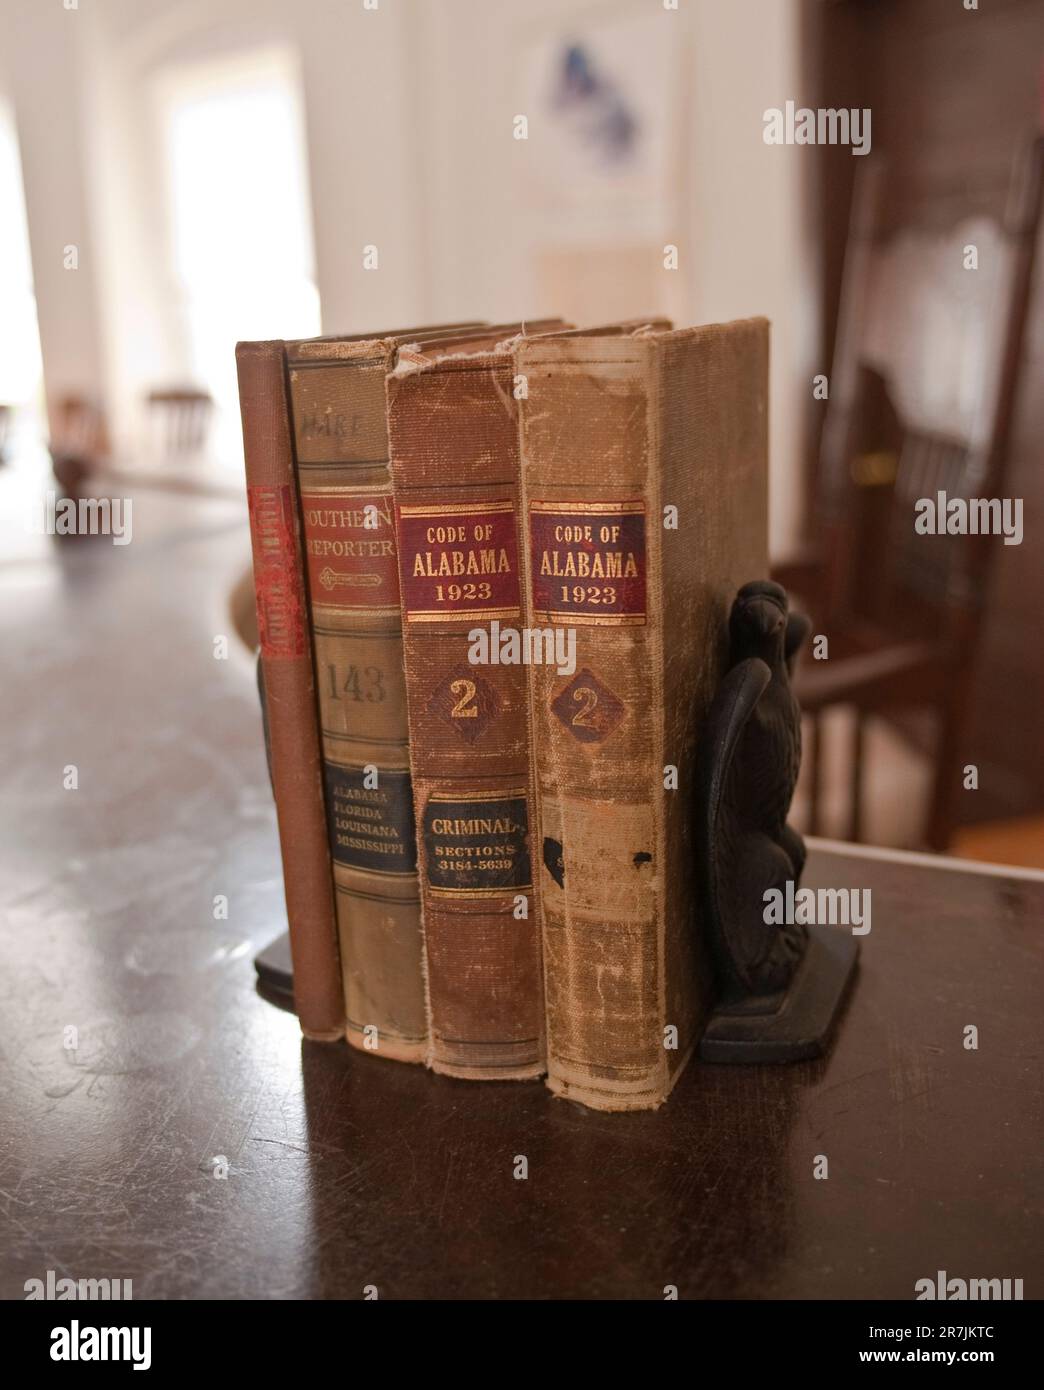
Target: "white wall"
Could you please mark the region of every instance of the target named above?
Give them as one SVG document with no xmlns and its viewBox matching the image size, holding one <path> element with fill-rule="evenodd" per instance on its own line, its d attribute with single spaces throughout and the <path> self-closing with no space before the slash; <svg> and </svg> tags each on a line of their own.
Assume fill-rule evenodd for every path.
<svg viewBox="0 0 1044 1390">
<path fill-rule="evenodd" d="M 626 244 L 606 269 L 634 278 L 636 298 L 613 298 L 612 314 L 669 313 L 678 324 L 719 321 L 763 313 L 772 321 L 771 410 L 771 537 L 774 554 L 786 553 L 798 539 L 801 509 L 802 439 L 813 374 L 827 369 L 817 357 L 818 289 L 812 239 L 803 221 L 808 208 L 808 149 L 763 144 L 763 110 L 802 96 L 798 5 L 790 0 L 680 0 L 677 12 L 646 1 L 529 0 L 523 8 L 480 0 L 424 0 L 414 52 L 424 113 L 414 128 L 425 166 L 426 225 L 430 239 L 427 314 L 438 319 L 469 312 L 506 320 L 525 312 L 574 312 L 568 302 L 542 303 L 520 192 L 526 188 L 518 165 L 525 154 L 511 138 L 511 116 L 524 109 L 514 58 L 519 39 L 549 23 L 565 34 L 583 17 L 653 11 L 672 29 L 682 71 L 683 135 L 676 202 L 663 237 L 679 247 L 679 272 L 661 270 L 661 241 L 647 247 L 656 278 L 640 276 Z"/>
<path fill-rule="evenodd" d="M 83 118 L 83 75 L 80 16 L 55 4 L 40 4 L 25 0 L 6 0 L 2 12 L 4 41 L 0 47 L 0 81 L 14 114 L 21 154 L 27 220 L 46 390 L 50 410 L 64 393 L 77 393 L 100 399 L 106 387 L 103 360 L 103 302 L 100 296 L 94 221 L 91 214 L 87 153 Z M 65 268 L 74 253 L 77 268 Z"/>
<path fill-rule="evenodd" d="M 696 273 L 690 317 L 699 322 L 763 314 L 771 320 L 770 435 L 771 542 L 774 554 L 788 553 L 798 540 L 802 507 L 803 439 L 814 374 L 830 370 L 818 355 L 819 287 L 813 237 L 804 220 L 811 216 L 810 149 L 798 146 L 766 146 L 762 140 L 764 110 L 802 97 L 797 6 L 756 0 L 729 0 L 728 4 L 704 3 L 694 8 L 691 193 L 688 233 Z"/>
<path fill-rule="evenodd" d="M 474 316 L 498 320 L 605 301 L 608 312 L 666 312 L 684 323 L 764 313 L 773 321 L 771 446 L 774 550 L 790 546 L 799 521 L 802 424 L 816 370 L 814 266 L 802 221 L 807 163 L 801 147 L 766 147 L 761 140 L 763 109 L 801 96 L 797 0 L 680 0 L 677 12 L 634 0 L 380 0 L 375 12 L 358 0 L 82 0 L 75 12 L 38 0 L 0 0 L 11 60 L 6 77 L 20 132 L 47 387 L 104 391 L 120 437 L 132 437 L 142 392 L 151 384 L 185 375 L 187 345 L 170 276 L 163 181 L 150 90 L 163 66 L 279 41 L 296 47 L 302 72 L 316 260 L 325 332 Z M 521 162 L 528 154 L 511 137 L 511 119 L 519 108 L 517 49 L 526 34 L 596 15 L 658 11 L 677 45 L 684 96 L 679 165 L 664 237 L 679 246 L 680 270 L 669 275 L 641 242 L 559 275 L 558 303 L 547 303 L 549 278 L 537 263 Z M 61 246 L 81 245 L 81 272 L 61 271 Z M 363 270 L 362 251 L 367 243 L 379 246 L 380 270 Z"/>
</svg>

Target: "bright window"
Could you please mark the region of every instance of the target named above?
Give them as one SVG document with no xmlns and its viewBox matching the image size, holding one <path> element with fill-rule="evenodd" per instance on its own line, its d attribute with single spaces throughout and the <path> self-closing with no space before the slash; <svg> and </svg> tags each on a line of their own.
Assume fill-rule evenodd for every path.
<svg viewBox="0 0 1044 1390">
<path fill-rule="evenodd" d="M 13 455 L 19 439 L 40 435 L 42 419 L 42 367 L 20 158 L 15 124 L 10 110 L 0 103 L 0 219 L 0 359 L 0 403 L 10 409 L 7 418 L 8 442 L 6 453 Z"/>
<path fill-rule="evenodd" d="M 292 52 L 279 48 L 250 52 L 231 59 L 168 70 L 157 82 L 169 183 L 173 269 L 194 384 L 208 389 L 218 406 L 212 441 L 219 459 L 239 458 L 239 423 L 234 348 L 237 339 L 310 336 L 320 332 L 320 308 L 316 283 L 299 78 Z"/>
</svg>

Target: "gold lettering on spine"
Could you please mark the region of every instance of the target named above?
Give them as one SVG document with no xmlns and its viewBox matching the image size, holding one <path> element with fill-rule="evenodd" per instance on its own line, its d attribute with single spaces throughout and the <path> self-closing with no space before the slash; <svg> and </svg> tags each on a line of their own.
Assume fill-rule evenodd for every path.
<svg viewBox="0 0 1044 1390">
<path fill-rule="evenodd" d="M 431 827 L 433 834 L 446 834 L 455 836 L 481 834 L 509 834 L 521 829 L 509 818 L 476 818 L 474 819 L 440 819 L 432 821 Z"/>
<path fill-rule="evenodd" d="M 638 577 L 639 571 L 635 552 L 583 552 L 550 550 L 544 549 L 541 553 L 539 570 L 540 574 L 554 577 L 606 579 L 625 579 Z"/>
<path fill-rule="evenodd" d="M 434 551 L 419 552 L 414 556 L 413 577 L 435 578 L 473 575 L 508 574 L 512 572 L 507 550 L 493 549 L 439 552 L 436 560 Z"/>
</svg>

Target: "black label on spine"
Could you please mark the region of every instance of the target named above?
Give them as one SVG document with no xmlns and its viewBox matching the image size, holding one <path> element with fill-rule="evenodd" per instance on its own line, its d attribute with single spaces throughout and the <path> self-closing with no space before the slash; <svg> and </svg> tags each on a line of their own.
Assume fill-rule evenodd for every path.
<svg viewBox="0 0 1044 1390">
<path fill-rule="evenodd" d="M 362 870 L 387 874 L 409 874 L 416 871 L 416 839 L 410 774 L 406 771 L 382 770 L 376 774 L 377 786 L 367 786 L 374 776 L 367 777 L 362 767 L 352 768 L 326 762 L 324 766 L 327 812 L 332 856 L 338 864 Z"/>
<path fill-rule="evenodd" d="M 531 877 L 526 797 L 524 793 L 490 798 L 431 798 L 424 809 L 423 826 L 428 882 L 433 890 L 451 893 L 492 893 L 530 887 Z"/>
</svg>

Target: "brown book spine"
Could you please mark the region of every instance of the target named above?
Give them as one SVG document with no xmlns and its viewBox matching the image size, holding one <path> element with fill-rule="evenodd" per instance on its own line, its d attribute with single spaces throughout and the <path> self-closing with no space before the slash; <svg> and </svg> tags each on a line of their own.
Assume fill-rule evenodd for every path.
<svg viewBox="0 0 1044 1390">
<path fill-rule="evenodd" d="M 427 1030 L 406 703 L 393 510 L 387 454 L 384 378 L 394 359 L 394 342 L 314 340 L 288 346 L 293 425 L 306 551 L 311 624 L 315 650 L 323 760 L 349 1043 L 380 1057 L 420 1063 L 427 1059 Z"/>
<path fill-rule="evenodd" d="M 692 843 L 693 772 L 701 720 L 723 666 L 727 609 L 738 585 L 767 573 L 767 323 L 756 320 L 704 329 L 599 339 L 576 337 L 525 343 L 516 351 L 516 372 L 527 381 L 521 410 L 522 506 L 526 518 L 525 589 L 530 623 L 575 633 L 575 673 L 565 678 L 545 664 L 528 667 L 535 774 L 534 862 L 538 867 L 547 1004 L 548 1084 L 554 1092 L 602 1110 L 653 1108 L 662 1102 L 694 1049 L 705 1012 L 710 974 L 700 939 Z"/>
<path fill-rule="evenodd" d="M 344 1034 L 344 1017 L 322 783 L 313 659 L 308 636 L 300 526 L 290 434 L 283 342 L 241 342 L 236 349 L 262 670 L 267 704 L 270 763 L 281 849 L 293 971 L 295 1005 L 304 1035 L 315 1040 L 335 1040 Z"/>
<path fill-rule="evenodd" d="M 503 350 L 417 362 L 402 361 L 387 383 L 389 439 L 397 524 L 406 670 L 429 1006 L 430 1064 L 437 1071 L 469 1079 L 524 1079 L 544 1074 L 539 916 L 533 891 L 529 831 L 531 793 L 525 669 L 499 660 L 501 631 L 520 623 L 517 408 L 512 394 L 512 355 Z"/>
</svg>

